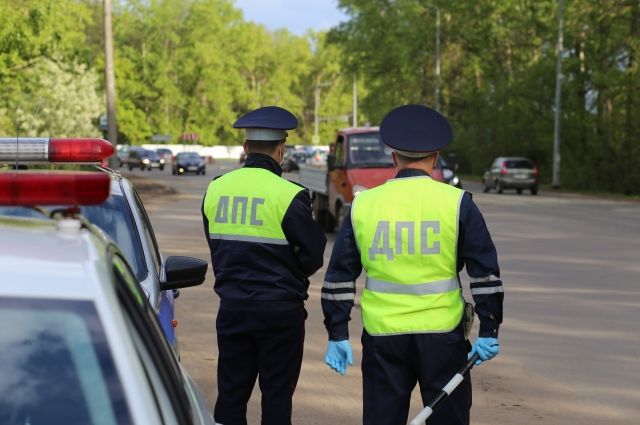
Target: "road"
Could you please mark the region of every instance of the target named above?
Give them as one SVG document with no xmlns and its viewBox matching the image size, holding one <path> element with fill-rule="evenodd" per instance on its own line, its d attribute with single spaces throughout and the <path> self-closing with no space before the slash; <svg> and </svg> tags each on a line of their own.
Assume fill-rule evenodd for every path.
<svg viewBox="0 0 640 425">
<path fill-rule="evenodd" d="M 473 370 L 474 401 L 471 423 L 480 425 L 545 424 L 561 425 L 640 424 L 640 333 L 638 329 L 640 305 L 640 203 L 543 192 L 537 196 L 493 193 L 483 195 L 479 183 L 463 182 L 482 211 L 497 248 L 505 290 L 504 322 L 500 334 L 502 351 L 499 357 Z M 344 378 L 332 372 L 323 363 L 326 339 L 320 306 L 320 290 L 325 271 L 325 267 L 311 278 L 304 363 L 294 402 L 294 424 L 361 424 L 360 319 L 356 310 L 350 326 L 356 364 Z M 233 161 L 208 166 L 207 176 L 172 176 L 170 172 L 135 172 L 131 174 L 153 179 L 178 191 L 175 195 L 145 194 L 143 198 L 164 255 L 188 255 L 210 259 L 200 216 L 200 204 L 211 176 L 229 171 L 237 165 Z M 183 290 L 178 300 L 177 314 L 182 360 L 213 406 L 216 398 L 216 365 L 217 353 L 214 324 L 218 301 L 212 290 L 213 275 L 209 272 L 207 282 L 202 286 Z M 260 411 L 259 391 L 256 387 L 248 409 L 249 423 L 259 423 Z M 333 245 L 334 235 L 329 235 L 324 261 L 326 268 Z M 418 412 L 421 406 L 414 390 L 410 417 Z M 462 272 L 463 285 L 468 289 L 468 277 Z M 357 285 L 362 287 L 362 276 Z"/>
</svg>

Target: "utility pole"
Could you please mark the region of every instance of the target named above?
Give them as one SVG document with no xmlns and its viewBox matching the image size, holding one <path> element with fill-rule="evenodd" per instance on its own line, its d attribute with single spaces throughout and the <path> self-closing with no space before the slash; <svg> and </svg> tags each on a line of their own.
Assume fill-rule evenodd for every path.
<svg viewBox="0 0 640 425">
<path fill-rule="evenodd" d="M 316 84 L 314 90 L 314 134 L 312 139 L 312 143 L 316 146 L 319 142 L 319 119 L 320 97 L 320 86 L 319 79 L 317 79 Z"/>
<path fill-rule="evenodd" d="M 111 0 L 103 0 L 104 14 L 104 32 L 105 54 L 106 93 L 107 97 L 107 138 L 115 148 L 117 144 L 117 139 L 116 102 L 115 80 L 114 71 L 114 62 L 113 39 L 111 15 Z M 111 162 L 115 163 L 115 158 L 112 157 Z"/>
<path fill-rule="evenodd" d="M 558 0 L 558 31 L 557 52 L 556 75 L 555 102 L 554 142 L 553 163 L 553 167 L 552 188 L 560 188 L 560 143 L 561 97 L 562 67 L 563 37 L 563 0 Z"/>
<path fill-rule="evenodd" d="M 440 9 L 437 7 L 435 7 L 436 11 L 436 67 L 435 72 L 436 76 L 435 93 L 435 108 L 438 112 L 440 109 Z"/>
<path fill-rule="evenodd" d="M 353 81 L 353 123 L 352 125 L 354 128 L 358 126 L 358 107 L 357 86 L 357 78 L 354 74 Z"/>
</svg>

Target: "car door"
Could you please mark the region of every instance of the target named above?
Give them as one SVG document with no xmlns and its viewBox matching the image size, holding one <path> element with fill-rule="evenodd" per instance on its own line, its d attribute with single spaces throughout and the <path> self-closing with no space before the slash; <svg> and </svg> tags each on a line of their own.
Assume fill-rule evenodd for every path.
<svg viewBox="0 0 640 425">
<path fill-rule="evenodd" d="M 133 200 L 133 206 L 138 213 L 140 221 L 140 230 L 141 236 L 144 240 L 149 258 L 150 277 L 154 280 L 154 288 L 164 277 L 164 259 L 159 249 L 153 228 L 147 214 L 142 202 L 134 188 L 131 188 L 131 193 Z M 157 311 L 164 334 L 178 355 L 178 343 L 175 335 L 174 324 L 175 309 L 174 308 L 174 291 L 160 291 L 157 303 L 154 307 Z"/>
<path fill-rule="evenodd" d="M 164 337 L 158 321 L 138 283 L 130 272 L 126 263 L 118 253 L 114 253 L 112 259 L 117 295 L 126 325 L 136 351 L 142 364 L 157 405 L 165 424 L 189 425 L 193 424 L 214 425 L 213 417 L 206 403 L 196 397 L 200 390 L 193 390 L 194 383 L 189 382 L 166 340 Z"/>
</svg>

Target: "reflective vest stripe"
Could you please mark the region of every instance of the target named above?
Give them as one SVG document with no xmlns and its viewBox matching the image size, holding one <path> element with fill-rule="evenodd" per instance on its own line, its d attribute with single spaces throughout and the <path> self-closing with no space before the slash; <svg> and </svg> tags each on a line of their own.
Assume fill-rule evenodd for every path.
<svg viewBox="0 0 640 425">
<path fill-rule="evenodd" d="M 491 273 L 489 276 L 474 278 L 473 277 L 470 279 L 470 283 L 483 283 L 500 280 L 501 279 Z"/>
<path fill-rule="evenodd" d="M 322 299 L 338 301 L 353 300 L 355 299 L 355 294 L 353 293 L 346 293 L 336 294 L 322 293 L 321 296 Z"/>
<path fill-rule="evenodd" d="M 285 239 L 280 239 L 264 237 L 241 235 L 225 234 L 221 234 L 211 233 L 209 238 L 214 239 L 232 241 L 252 242 L 259 243 L 263 243 L 281 245 L 289 245 L 288 241 Z"/>
<path fill-rule="evenodd" d="M 326 289 L 338 289 L 347 288 L 354 289 L 355 287 L 355 282 L 352 281 L 348 282 L 329 282 L 325 281 L 323 284 L 323 288 Z"/>
<path fill-rule="evenodd" d="M 431 282 L 412 284 L 404 284 L 385 281 L 368 277 L 366 278 L 366 289 L 372 291 L 381 293 L 392 294 L 423 295 L 441 294 L 456 290 L 457 290 L 461 287 L 457 278 L 443 280 Z"/>
<path fill-rule="evenodd" d="M 487 294 L 502 293 L 503 291 L 503 287 L 501 286 L 498 286 L 494 287 L 489 287 L 475 288 L 471 288 L 471 291 L 472 295 L 482 295 Z"/>
</svg>

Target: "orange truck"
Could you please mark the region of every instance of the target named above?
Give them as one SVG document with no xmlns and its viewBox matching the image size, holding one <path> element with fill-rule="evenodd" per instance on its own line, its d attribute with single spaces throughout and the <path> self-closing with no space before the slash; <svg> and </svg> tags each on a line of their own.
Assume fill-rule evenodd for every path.
<svg viewBox="0 0 640 425">
<path fill-rule="evenodd" d="M 306 164 L 300 166 L 300 183 L 311 191 L 314 216 L 327 233 L 339 228 L 355 196 L 360 192 L 379 185 L 394 177 L 396 173 L 391 156 L 391 149 L 380 142 L 379 127 L 359 127 L 340 130 L 330 148 L 325 165 L 321 166 Z M 448 166 L 442 158 L 438 162 L 431 175 L 434 179 L 461 187 L 460 180 Z"/>
</svg>

